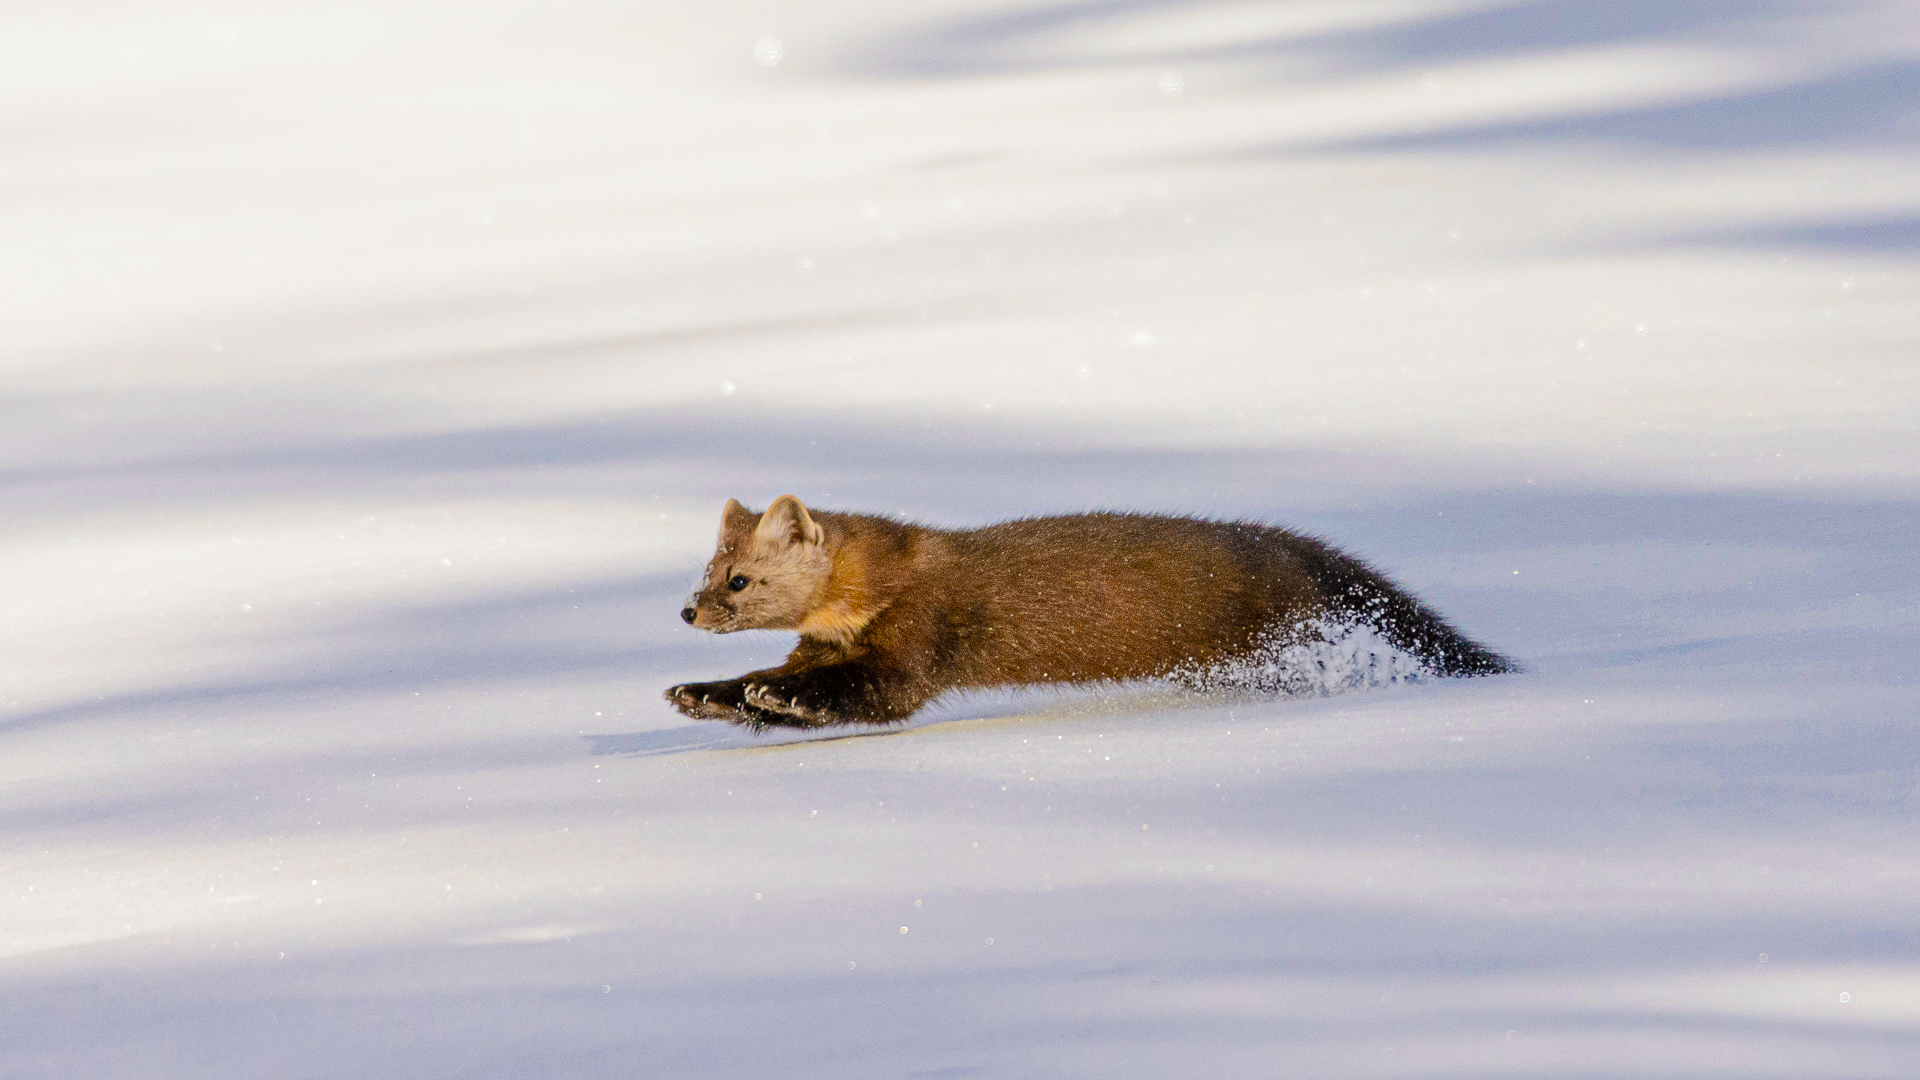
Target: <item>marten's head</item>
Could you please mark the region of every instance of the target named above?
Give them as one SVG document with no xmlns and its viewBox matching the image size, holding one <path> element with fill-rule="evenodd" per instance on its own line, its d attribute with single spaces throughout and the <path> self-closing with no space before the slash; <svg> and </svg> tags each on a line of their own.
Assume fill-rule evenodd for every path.
<svg viewBox="0 0 1920 1080">
<path fill-rule="evenodd" d="M 796 629 L 823 600 L 833 566 L 824 531 L 795 496 L 783 494 L 758 516 L 731 499 L 724 509 L 716 553 L 707 568 L 703 584 L 690 595 L 681 613 L 683 619 L 698 628 L 719 634 L 748 629 Z"/>
</svg>

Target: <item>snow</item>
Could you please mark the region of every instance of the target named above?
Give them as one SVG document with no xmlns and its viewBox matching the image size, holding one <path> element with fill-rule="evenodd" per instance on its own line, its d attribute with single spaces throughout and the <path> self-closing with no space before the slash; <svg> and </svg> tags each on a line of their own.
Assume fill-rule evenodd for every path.
<svg viewBox="0 0 1920 1080">
<path fill-rule="evenodd" d="M 1920 1055 L 1920 573 L 1919 33 L 1907 4 L 1471 1 L 1077 4 L 919 0 L 689 5 L 230 4 L 16 4 L 0 47 L 0 903 L 0 1076 L 1577 1076 L 1908 1077 Z M 764 738 L 674 715 L 661 689 L 775 661 L 781 635 L 700 636 L 676 617 L 729 496 L 757 506 L 788 490 L 813 504 L 959 525 L 1099 507 L 1259 518 L 1320 534 L 1374 562 L 1530 673 L 1266 701 L 1199 701 L 1147 688 L 962 696 L 890 734 Z"/>
</svg>

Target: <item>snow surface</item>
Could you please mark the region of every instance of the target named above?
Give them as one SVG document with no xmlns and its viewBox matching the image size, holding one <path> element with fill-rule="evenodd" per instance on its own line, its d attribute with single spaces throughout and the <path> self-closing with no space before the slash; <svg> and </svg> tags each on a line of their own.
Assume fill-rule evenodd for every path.
<svg viewBox="0 0 1920 1080">
<path fill-rule="evenodd" d="M 1920 1055 L 1920 24 L 1910 2 L 1465 0 L 716 3 L 24 3 L 7 6 L 0 63 L 0 1075 L 27 1077 L 1913 1077 Z M 900 733 L 778 741 L 679 718 L 659 691 L 775 659 L 782 636 L 702 637 L 675 618 L 729 496 L 757 504 L 790 490 L 813 504 L 959 524 L 1097 507 L 1255 517 L 1315 531 L 1375 561 L 1531 674 L 1212 706 L 1148 692 L 987 695 L 946 702 Z"/>
</svg>

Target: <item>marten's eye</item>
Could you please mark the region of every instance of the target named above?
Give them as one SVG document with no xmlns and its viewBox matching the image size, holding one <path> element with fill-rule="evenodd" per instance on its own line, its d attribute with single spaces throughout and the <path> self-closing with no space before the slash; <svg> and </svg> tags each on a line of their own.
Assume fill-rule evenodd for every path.
<svg viewBox="0 0 1920 1080">
<path fill-rule="evenodd" d="M 728 582 L 728 587 L 733 591 L 737 592 L 745 589 L 750 583 L 750 579 L 744 575 L 735 575 Z"/>
</svg>

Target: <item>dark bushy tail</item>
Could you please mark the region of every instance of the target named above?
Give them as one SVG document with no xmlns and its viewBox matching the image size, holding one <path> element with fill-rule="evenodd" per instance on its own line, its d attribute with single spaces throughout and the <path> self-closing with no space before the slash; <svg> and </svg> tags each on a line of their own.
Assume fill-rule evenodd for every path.
<svg viewBox="0 0 1920 1080">
<path fill-rule="evenodd" d="M 1468 677 L 1520 672 L 1520 665 L 1463 635 L 1438 614 L 1360 559 L 1344 553 L 1320 540 L 1296 535 L 1292 551 L 1326 599 L 1331 616 L 1368 625 L 1393 645 L 1417 657 L 1436 675 Z"/>
</svg>

